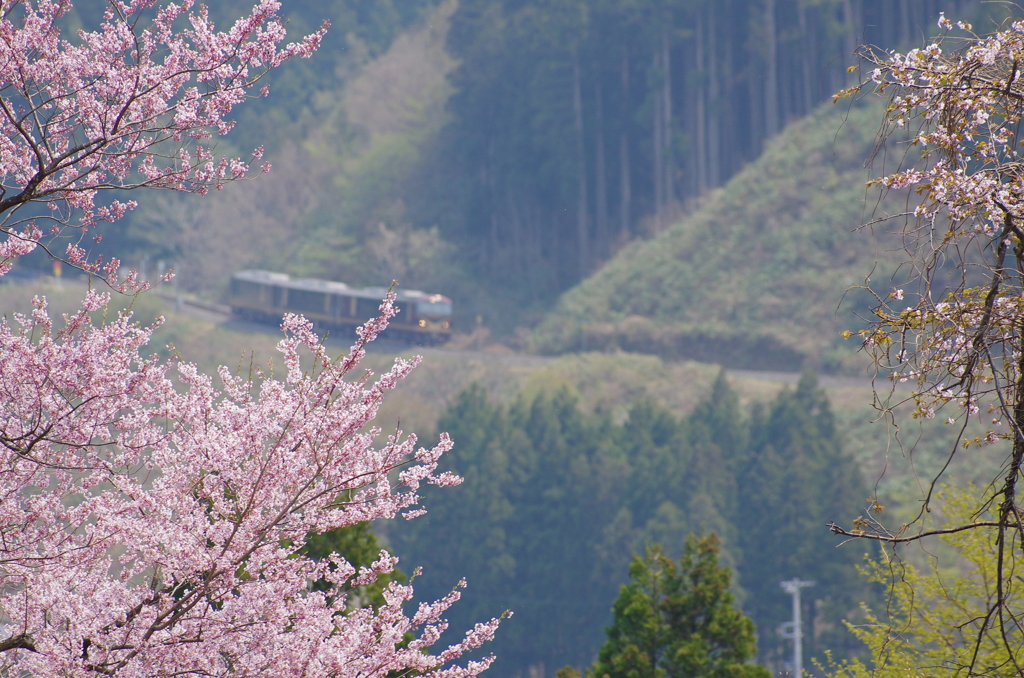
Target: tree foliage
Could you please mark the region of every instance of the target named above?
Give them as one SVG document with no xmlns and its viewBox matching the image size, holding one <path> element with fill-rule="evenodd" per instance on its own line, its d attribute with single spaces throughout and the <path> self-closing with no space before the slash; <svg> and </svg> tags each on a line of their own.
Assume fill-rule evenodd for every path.
<svg viewBox="0 0 1024 678">
<path fill-rule="evenodd" d="M 822 516 L 849 514 L 853 507 L 861 507 L 867 494 L 857 466 L 837 451 L 842 445 L 828 400 L 811 375 L 805 373 L 795 390 L 782 392 L 768 407 L 755 411 L 750 423 L 750 450 L 748 461 L 738 473 L 741 502 L 748 508 L 738 516 L 739 543 L 743 554 L 740 564 L 741 583 L 757 593 L 744 602 L 744 610 L 764 629 L 774 629 L 791 617 L 784 603 L 789 599 L 779 586 L 780 580 L 798 577 L 815 581 L 817 586 L 827 588 L 810 592 L 811 601 L 803 615 L 810 628 L 821 625 L 804 646 L 812 655 L 831 648 L 838 652 L 849 652 L 853 643 L 837 620 L 846 619 L 869 594 L 867 587 L 848 584 L 855 578 L 856 549 L 838 553 L 836 543 L 824 537 Z M 776 635 L 765 635 L 761 651 L 780 663 L 789 654 L 789 645 Z M 759 573 L 762 579 L 756 583 L 748 581 L 751 573 Z"/>
<path fill-rule="evenodd" d="M 864 182 L 872 177 L 863 164 L 874 149 L 882 107 L 878 101 L 850 107 L 826 106 L 788 127 L 765 145 L 765 151 L 678 221 L 653 238 L 632 242 L 601 268 L 561 297 L 555 308 L 531 334 L 531 347 L 546 353 L 614 349 L 723 364 L 735 368 L 797 371 L 811 364 L 827 372 L 849 370 L 858 365 L 836 331 L 837 320 L 844 329 L 859 321 L 857 315 L 871 300 L 866 294 L 847 296 L 837 319 L 836 302 L 847 288 L 862 282 L 867 262 L 899 263 L 892 250 L 899 247 L 899 240 L 873 242 L 853 229 L 863 218 Z M 884 207 L 896 211 L 904 204 L 894 195 Z"/>
<path fill-rule="evenodd" d="M 366 62 L 383 54 L 402 31 L 422 20 L 438 4 L 437 0 L 289 0 L 280 10 L 291 31 L 301 32 L 313 30 L 324 21 L 330 21 L 331 29 L 323 37 L 316 59 L 292 62 L 272 73 L 268 79 L 275 96 L 242 109 L 239 114 L 240 143 L 267 143 L 270 150 L 295 137 L 305 137 L 329 120 L 336 124 L 343 124 L 333 107 L 338 104 L 337 95 Z M 242 10 L 244 2 L 226 0 L 211 8 L 211 12 L 226 19 Z M 352 130 L 340 129 L 341 134 L 350 134 Z M 288 130 L 289 134 L 281 134 L 282 129 Z"/>
<path fill-rule="evenodd" d="M 292 57 L 312 55 L 327 27 L 279 49 L 286 35 L 274 2 L 264 2 L 225 31 L 218 31 L 206 11 L 178 5 L 158 6 L 155 2 L 107 3 L 98 29 L 80 31 L 73 42 L 62 34 L 61 20 L 72 4 L 28 1 L 6 4 L 0 17 L 2 76 L 0 91 L 0 137 L 5 145 L 0 166 L 0 230 L 7 238 L 0 248 L 0 270 L 7 271 L 12 257 L 21 256 L 40 244 L 43 232 L 37 222 L 56 224 L 48 237 L 61 233 L 61 226 L 74 225 L 84 233 L 98 222 L 115 221 L 136 204 L 115 199 L 97 203 L 98 194 L 140 188 L 159 188 L 203 194 L 250 173 L 249 161 L 216 156 L 204 141 L 215 134 L 226 134 L 234 125 L 228 117 L 233 107 L 255 94 L 255 86 L 264 74 Z M 89 271 L 112 275 L 117 267 L 87 261 L 87 251 L 72 240 L 63 251 L 43 243 L 50 253 Z M 262 156 L 262 147 L 252 152 L 254 161 Z M 179 19 L 189 27 L 177 29 Z"/>
<path fill-rule="evenodd" d="M 1011 631 L 1012 644 L 1009 652 L 1001 628 L 987 622 L 993 602 L 999 598 L 998 546 L 980 530 L 945 531 L 937 537 L 938 544 L 929 544 L 925 563 L 919 567 L 886 551 L 868 561 L 861 571 L 869 580 L 886 587 L 889 592 L 884 609 L 868 610 L 863 623 L 851 624 L 848 628 L 872 651 L 870 664 L 859 661 L 830 665 L 831 678 L 893 678 L 961 676 L 971 671 L 985 676 L 1015 675 L 1014 659 L 1022 650 L 1020 633 Z M 995 518 L 991 509 L 980 516 L 976 514 L 978 488 L 973 486 L 958 488 L 945 486 L 936 493 L 934 527 L 940 530 L 954 529 L 974 520 Z"/>
<path fill-rule="evenodd" d="M 397 278 L 402 284 L 439 289 L 456 298 L 460 323 L 470 326 L 479 314 L 491 328 L 509 331 L 552 303 L 559 294 L 594 271 L 630 240 L 648 237 L 679 222 L 709 190 L 721 186 L 759 156 L 770 138 L 846 84 L 857 39 L 894 47 L 932 29 L 935 0 L 685 0 L 461 2 L 449 21 L 451 1 L 438 14 L 436 0 L 296 0 L 282 10 L 294 28 L 316 27 L 326 17 L 335 26 L 322 43 L 320 59 L 293 61 L 268 81 L 282 99 L 262 101 L 241 113 L 238 139 L 243 148 L 277 132 L 274 161 L 292 176 L 277 189 L 209 209 L 206 220 L 252 224 L 262 249 L 229 233 L 187 281 L 196 290 L 219 291 L 226 281 L 216 261 L 376 286 Z M 822 367 L 814 331 L 796 332 L 776 319 L 789 314 L 830 334 L 833 308 L 825 303 L 811 316 L 799 301 L 828 284 L 824 297 L 850 284 L 848 271 L 819 266 L 835 257 L 847 263 L 872 254 L 848 248 L 824 224 L 857 222 L 858 191 L 832 192 L 844 179 L 830 179 L 813 212 L 793 207 L 822 187 L 821 168 L 798 160 L 792 169 L 758 167 L 763 179 L 788 183 L 793 172 L 806 173 L 808 185 L 776 191 L 759 183 L 751 194 L 731 196 L 740 214 L 715 212 L 706 219 L 720 238 L 704 238 L 705 223 L 695 224 L 696 240 L 712 242 L 714 255 L 687 260 L 699 247 L 690 241 L 659 259 L 649 274 L 616 282 L 612 318 L 602 317 L 588 344 L 675 353 L 720 348 L 695 357 L 734 364 L 768 351 L 777 364 Z M 397 133 L 383 133 L 350 103 L 355 83 L 368 73 L 363 66 L 379 57 L 391 63 L 371 99 L 378 122 L 398 111 L 414 123 Z M 181 260 L 175 244 L 152 234 L 153 222 L 174 221 L 162 204 L 153 203 L 139 221 L 138 256 Z M 707 304 L 692 302 L 696 288 L 741 287 L 736 301 L 724 304 L 710 321 L 701 315 Z M 580 325 L 594 325 L 591 315 L 575 312 L 555 342 L 558 351 L 579 345 Z M 717 273 L 765 260 L 760 279 L 748 288 Z M 437 32 L 439 44 L 420 54 L 396 54 L 410 35 Z M 682 333 L 632 325 L 605 330 L 629 316 L 686 324 Z M 237 10 L 236 0 L 227 0 L 212 11 L 215 16 Z M 765 294 L 765 281 L 787 278 L 775 294 Z M 977 0 L 961 0 L 966 11 L 979 12 Z M 802 222 L 796 230 L 774 228 L 792 220 Z M 425 63 L 443 65 L 421 78 Z M 728 227 L 747 221 L 756 232 Z M 747 252 L 738 263 L 726 253 Z M 670 293 L 652 299 L 663 284 Z M 446 41 L 449 54 L 435 57 Z M 291 237 L 273 240 L 285 228 Z"/>
<path fill-rule="evenodd" d="M 586 675 L 596 678 L 768 678 L 768 669 L 748 663 L 756 656 L 755 624 L 736 607 L 730 590 L 730 570 L 718 564 L 719 541 L 714 533 L 698 540 L 691 534 L 687 539 L 683 555 L 678 564 L 664 554 L 658 546 L 649 546 L 644 557 L 635 556 L 629 571 L 630 581 L 622 587 L 613 607 L 613 620 L 595 663 Z"/>
<path fill-rule="evenodd" d="M 473 259 L 476 276 L 506 285 L 513 281 L 519 303 L 537 302 L 585 277 L 629 239 L 667 228 L 693 199 L 722 184 L 761 153 L 764 142 L 850 81 L 846 68 L 859 63 L 853 54 L 859 41 L 891 46 L 911 41 L 934 25 L 932 6 L 915 0 L 536 0 L 463 0 L 453 18 L 448 48 L 462 62 L 453 75 L 452 121 L 428 167 L 426 199 L 415 202 L 418 218 L 437 225 Z"/>
<path fill-rule="evenodd" d="M 299 550 L 303 555 L 315 561 L 324 561 L 336 553 L 358 570 L 372 567 L 382 550 L 377 538 L 368 521 L 320 533 L 312 533 L 307 535 L 304 546 Z M 392 581 L 404 582 L 406 578 L 404 573 L 396 568 L 389 572 L 379 573 L 375 581 L 362 586 L 354 586 L 349 582 L 337 588 L 326 580 L 319 580 L 314 583 L 313 589 L 328 591 L 336 590 L 348 596 L 349 610 L 370 605 L 377 609 L 386 604 L 385 593 Z"/>
<path fill-rule="evenodd" d="M 650 402 L 637 402 L 620 425 L 607 412 L 585 413 L 567 391 L 518 399 L 507 408 L 493 404 L 478 385 L 459 395 L 438 425 L 460 440 L 445 466 L 466 479 L 465 485 L 431 501 L 431 512 L 412 525 L 387 527 L 387 536 L 401 556 L 426 567 L 421 590 L 441 593 L 444 579 L 463 572 L 484 591 L 470 591 L 451 618 L 458 627 L 468 617 L 511 607 L 516 613 L 495 642 L 501 675 L 525 674 L 530 667 L 589 666 L 599 647 L 611 604 L 628 573 L 630 553 L 642 551 L 647 543 L 663 543 L 667 557 L 682 557 L 687 534 L 714 531 L 722 537 L 722 563 L 735 568 L 742 605 L 762 630 L 760 660 L 780 666 L 789 646 L 773 632 L 790 615 L 789 599 L 777 584 L 795 575 L 819 581 L 804 613 L 818 631 L 808 639 L 808 651 L 815 655 L 832 646 L 843 656 L 855 646 L 837 627 L 864 596 L 866 588 L 856 583 L 855 565 L 860 553 L 835 547 L 821 530 L 832 516 L 855 515 L 866 494 L 854 463 L 844 455 L 823 393 L 809 375 L 792 391 L 784 391 L 757 416 L 746 417 L 723 374 L 690 415 L 679 419 Z M 779 489 L 759 489 L 769 478 Z"/>
</svg>

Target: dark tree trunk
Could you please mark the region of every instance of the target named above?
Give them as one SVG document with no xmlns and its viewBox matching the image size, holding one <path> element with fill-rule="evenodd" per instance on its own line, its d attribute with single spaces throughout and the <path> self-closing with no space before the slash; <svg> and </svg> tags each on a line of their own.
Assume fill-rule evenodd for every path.
<svg viewBox="0 0 1024 678">
<path fill-rule="evenodd" d="M 695 124 L 695 131 L 694 138 L 696 170 L 695 175 L 696 184 L 694 188 L 695 194 L 699 196 L 706 192 L 708 185 L 708 145 L 707 112 L 705 48 L 704 23 L 703 12 L 699 12 L 696 24 L 695 39 L 695 59 L 696 77 L 693 84 L 693 88 L 695 92 L 693 113 Z"/>
<path fill-rule="evenodd" d="M 723 183 L 741 163 L 746 149 L 742 143 L 741 92 L 733 75 L 737 71 L 734 51 L 738 49 L 732 34 L 730 22 L 726 20 L 723 24 L 722 58 L 721 69 L 723 74 L 720 93 L 721 99 L 717 113 L 721 122 L 721 128 L 719 149 L 720 167 L 719 183 Z M 721 7 L 723 17 L 731 17 L 733 10 L 733 0 L 724 0 L 720 3 L 715 3 L 716 9 Z"/>
<path fill-rule="evenodd" d="M 595 249 L 599 250 L 598 257 L 604 257 L 608 251 L 609 240 L 607 187 L 605 145 L 605 135 L 603 105 L 603 94 L 600 80 L 596 87 L 596 95 L 595 168 L 596 230 L 596 245 Z"/>
<path fill-rule="evenodd" d="M 524 280 L 528 280 L 527 273 L 530 267 L 530 261 L 526 255 L 523 231 L 523 225 L 520 215 L 518 205 L 514 190 L 509 190 L 506 196 L 511 225 L 511 245 L 513 261 L 512 265 L 518 277 Z"/>
<path fill-rule="evenodd" d="M 808 28 L 806 0 L 798 0 L 799 26 L 803 54 L 801 59 L 802 91 L 802 106 L 804 114 L 809 113 L 813 106 L 813 88 L 811 70 L 811 62 L 816 53 L 813 47 L 813 37 Z"/>
<path fill-rule="evenodd" d="M 573 104 L 575 128 L 577 144 L 578 199 L 577 208 L 577 237 L 579 277 L 584 277 L 590 270 L 590 243 L 587 189 L 587 173 L 586 169 L 579 60 L 577 50 L 573 50 Z"/>
<path fill-rule="evenodd" d="M 910 4 L 909 0 L 899 0 L 900 8 L 901 32 L 901 41 L 903 46 L 909 45 L 913 38 L 912 31 L 912 26 L 910 10 Z"/>
<path fill-rule="evenodd" d="M 718 70 L 717 25 L 715 18 L 716 8 L 714 2 L 707 5 L 708 41 L 708 54 L 707 58 L 708 68 L 707 82 L 708 92 L 708 144 L 708 185 L 715 188 L 721 181 L 721 122 L 720 117 L 722 110 L 719 101 L 721 96 Z"/>
<path fill-rule="evenodd" d="M 749 139 L 748 158 L 755 158 L 760 153 L 762 135 L 764 114 L 763 91 L 760 85 L 764 81 L 758 59 L 749 59 L 751 55 L 748 51 L 744 56 L 749 57 L 746 66 L 747 77 L 748 119 Z"/>
<path fill-rule="evenodd" d="M 632 190 L 629 145 L 629 117 L 630 85 L 628 47 L 624 46 L 621 66 L 622 108 L 620 117 L 619 146 L 620 179 L 619 194 L 619 214 L 620 238 L 623 242 L 629 239 L 631 227 L 631 206 Z"/>
<path fill-rule="evenodd" d="M 655 214 L 659 218 L 664 206 L 663 173 L 663 141 L 662 124 L 663 109 L 661 100 L 663 91 L 656 85 L 653 94 L 653 167 Z M 661 73 L 661 55 L 657 51 L 654 56 L 654 72 L 658 77 Z"/>
<path fill-rule="evenodd" d="M 772 137 L 779 129 L 778 43 L 775 13 L 775 0 L 765 0 L 765 29 L 767 33 L 767 54 L 764 107 L 765 137 Z"/>
<path fill-rule="evenodd" d="M 664 69 L 662 103 L 664 107 L 663 118 L 664 168 L 665 173 L 664 184 L 664 196 L 665 204 L 669 205 L 675 200 L 674 179 L 675 169 L 672 148 L 673 131 L 672 126 L 672 93 L 670 43 L 667 29 L 662 31 L 662 57 Z"/>
<path fill-rule="evenodd" d="M 855 65 L 855 54 L 858 36 L 854 10 L 852 0 L 843 0 L 843 21 L 845 25 L 845 32 L 844 51 L 845 55 L 844 62 L 849 66 Z M 855 73 L 846 73 L 844 79 L 845 83 L 853 82 L 857 77 Z"/>
</svg>

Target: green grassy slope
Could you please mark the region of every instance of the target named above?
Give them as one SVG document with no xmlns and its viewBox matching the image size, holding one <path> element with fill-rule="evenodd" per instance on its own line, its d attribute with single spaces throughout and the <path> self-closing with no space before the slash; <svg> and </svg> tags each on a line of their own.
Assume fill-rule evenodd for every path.
<svg viewBox="0 0 1024 678">
<path fill-rule="evenodd" d="M 809 366 L 834 372 L 849 361 L 854 347 L 841 347 L 838 332 L 856 322 L 854 296 L 836 312 L 845 289 L 862 282 L 877 260 L 880 271 L 891 271 L 901 258 L 858 226 L 873 215 L 875 200 L 864 186 L 871 173 L 863 166 L 874 145 L 883 110 L 877 104 L 852 108 L 829 106 L 789 127 L 769 144 L 763 155 L 713 194 L 683 220 L 652 239 L 631 244 L 590 277 L 564 295 L 556 308 L 532 334 L 534 347 L 542 352 L 616 348 L 760 369 L 793 369 Z"/>
</svg>

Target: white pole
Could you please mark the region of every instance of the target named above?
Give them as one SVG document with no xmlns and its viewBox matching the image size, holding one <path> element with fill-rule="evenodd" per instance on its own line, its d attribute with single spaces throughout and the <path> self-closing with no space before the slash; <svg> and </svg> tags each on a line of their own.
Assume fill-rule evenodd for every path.
<svg viewBox="0 0 1024 678">
<path fill-rule="evenodd" d="M 793 620 L 795 629 L 794 638 L 794 670 L 795 678 L 803 678 L 802 667 L 802 636 L 800 588 L 794 587 L 792 594 L 792 598 Z"/>
<path fill-rule="evenodd" d="M 803 678 L 802 665 L 802 635 L 800 589 L 813 586 L 815 582 L 794 579 L 779 583 L 783 589 L 792 596 L 792 607 L 793 621 L 783 625 L 781 632 L 784 638 L 791 638 L 794 642 L 793 678 Z"/>
</svg>

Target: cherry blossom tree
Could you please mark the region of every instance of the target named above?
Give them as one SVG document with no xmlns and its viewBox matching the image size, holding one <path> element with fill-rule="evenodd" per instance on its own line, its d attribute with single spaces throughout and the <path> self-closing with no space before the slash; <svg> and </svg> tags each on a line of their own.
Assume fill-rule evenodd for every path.
<svg viewBox="0 0 1024 678">
<path fill-rule="evenodd" d="M 889 96 L 880 156 L 896 154 L 900 166 L 875 182 L 887 191 L 905 191 L 908 208 L 903 214 L 879 214 L 874 226 L 894 228 L 908 252 L 906 263 L 875 296 L 874 321 L 857 334 L 892 387 L 878 389 L 876 402 L 882 416 L 897 424 L 908 408 L 912 418 L 942 418 L 950 428 L 949 460 L 926 487 L 918 516 L 908 524 L 886 525 L 878 503 L 851 527 L 831 526 L 837 534 L 877 540 L 894 548 L 930 536 L 979 530 L 996 546 L 992 591 L 981 616 L 966 615 L 960 627 L 973 635 L 974 651 L 959 654 L 967 660 L 949 668 L 957 675 L 1024 674 L 1024 609 L 1018 568 L 1024 555 L 1024 507 L 1019 492 L 1024 468 L 1024 164 L 1020 155 L 1024 114 L 1024 20 L 1014 20 L 995 33 L 977 36 L 970 25 L 939 17 L 940 36 L 924 48 L 902 53 L 865 49 L 860 55 L 875 67 L 868 82 L 839 94 L 840 98 L 871 90 Z M 967 521 L 933 528 L 928 518 L 935 493 L 953 458 L 967 455 L 977 463 L 987 456 L 1001 468 Z M 1005 647 L 1006 665 L 996 667 L 979 665 L 981 650 L 995 635 Z"/>
<path fill-rule="evenodd" d="M 378 378 L 357 368 L 366 348 L 396 313 L 390 293 L 347 354 L 333 359 L 303 317 L 283 318 L 282 367 L 205 376 L 192 364 L 142 354 L 156 327 L 141 327 L 126 314 L 100 322 L 111 296 L 90 290 L 79 311 L 56 325 L 39 297 L 32 313 L 0 321 L 0 676 L 380 676 L 406 671 L 441 678 L 471 678 L 488 667 L 492 659 L 452 663 L 493 636 L 498 620 L 478 625 L 452 646 L 430 653 L 446 627 L 444 613 L 459 597 L 458 591 L 406 614 L 413 588 L 391 582 L 378 609 L 357 607 L 361 588 L 395 567 L 395 559 L 383 550 L 374 565 L 357 571 L 337 553 L 317 562 L 301 554 L 308 536 L 376 519 L 419 515 L 417 490 L 425 483 L 448 486 L 460 479 L 436 471 L 438 457 L 452 445 L 445 435 L 433 449 L 416 448 L 416 438 L 396 431 L 382 439 L 373 422 L 382 399 L 419 361 L 402 359 Z M 250 95 L 262 75 L 288 58 L 312 54 L 324 30 L 285 47 L 278 2 L 264 0 L 227 31 L 218 33 L 201 7 L 148 0 L 108 0 L 101 28 L 62 39 L 59 20 L 71 8 L 69 0 L 0 1 L 0 216 L 0 275 L 50 233 L 73 227 L 84 235 L 96 222 L 117 220 L 133 203 L 99 198 L 103 192 L 148 187 L 201 193 L 247 175 L 248 162 L 215 158 L 202 141 L 230 130 L 229 110 Z M 89 261 L 78 243 L 59 255 L 122 291 L 143 289 L 133 272 L 119 279 L 117 262 Z"/>
<path fill-rule="evenodd" d="M 263 0 L 226 31 L 217 31 L 204 7 L 194 8 L 194 0 L 184 0 L 179 4 L 154 0 L 107 0 L 100 28 L 67 36 L 61 30 L 61 20 L 72 8 L 71 0 L 6 0 L 0 4 L 0 229 L 8 238 L 0 249 L 0 266 L 9 267 L 11 259 L 39 244 L 44 233 L 53 234 L 68 226 L 78 227 L 83 235 L 97 222 L 117 220 L 136 204 L 117 198 L 99 202 L 101 193 L 146 187 L 202 193 L 248 175 L 252 162 L 262 157 L 262 149 L 256 149 L 250 159 L 215 157 L 206 139 L 227 133 L 234 124 L 228 117 L 233 107 L 256 94 L 260 79 L 269 71 L 294 56 L 308 57 L 316 50 L 327 26 L 295 43 L 282 46 L 285 36 L 277 0 Z M 85 251 L 73 242 L 65 252 L 50 252 L 86 269 L 111 274 L 117 265 L 102 269 L 85 258 Z"/>
</svg>

